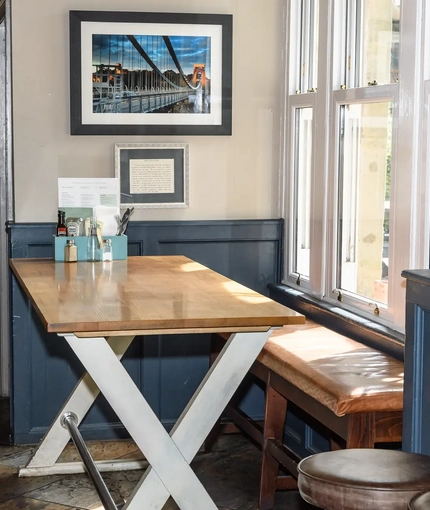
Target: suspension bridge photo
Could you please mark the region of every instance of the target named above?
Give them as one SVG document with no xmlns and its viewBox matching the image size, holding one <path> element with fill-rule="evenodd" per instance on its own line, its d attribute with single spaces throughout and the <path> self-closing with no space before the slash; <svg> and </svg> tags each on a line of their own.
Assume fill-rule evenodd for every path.
<svg viewBox="0 0 430 510">
<path fill-rule="evenodd" d="M 92 51 L 93 113 L 154 113 L 207 114 L 211 113 L 211 37 L 139 35 L 103 34 L 92 34 Z"/>
</svg>

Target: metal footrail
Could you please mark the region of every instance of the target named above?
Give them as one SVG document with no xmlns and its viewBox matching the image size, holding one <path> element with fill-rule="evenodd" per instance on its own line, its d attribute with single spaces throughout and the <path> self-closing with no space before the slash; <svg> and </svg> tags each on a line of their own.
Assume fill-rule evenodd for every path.
<svg viewBox="0 0 430 510">
<path fill-rule="evenodd" d="M 73 442 L 92 481 L 103 505 L 106 510 L 119 510 L 123 505 L 117 507 L 94 461 L 78 428 L 78 418 L 73 412 L 65 412 L 61 418 L 61 425 L 68 430 Z"/>
</svg>

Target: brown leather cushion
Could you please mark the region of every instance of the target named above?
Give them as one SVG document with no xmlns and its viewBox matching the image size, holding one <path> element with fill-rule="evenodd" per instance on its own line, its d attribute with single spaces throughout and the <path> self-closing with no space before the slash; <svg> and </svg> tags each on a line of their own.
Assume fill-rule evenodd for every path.
<svg viewBox="0 0 430 510">
<path fill-rule="evenodd" d="M 257 360 L 333 411 L 338 416 L 356 412 L 398 411 L 403 409 L 403 363 L 388 355 L 359 343 L 311 321 L 307 321 L 306 325 L 288 326 L 274 331 Z"/>
<path fill-rule="evenodd" d="M 390 450 L 366 449 L 348 449 L 317 454 L 302 460 L 298 466 L 298 486 L 303 499 L 309 503 L 328 510 L 348 510 L 369 509 L 405 510 L 413 496 L 430 488 L 430 457 L 423 455 Z"/>
<path fill-rule="evenodd" d="M 410 503 L 408 507 L 409 510 L 429 510 L 430 508 L 430 492 L 428 492 L 423 494 L 415 496 Z"/>
</svg>

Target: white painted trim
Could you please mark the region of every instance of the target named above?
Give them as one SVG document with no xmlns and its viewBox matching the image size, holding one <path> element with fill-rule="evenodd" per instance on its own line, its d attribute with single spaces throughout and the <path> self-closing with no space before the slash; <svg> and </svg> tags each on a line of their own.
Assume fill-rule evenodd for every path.
<svg viewBox="0 0 430 510">
<path fill-rule="evenodd" d="M 319 38 L 318 49 L 319 53 L 318 68 L 318 87 L 314 123 L 314 174 L 312 196 L 313 209 L 311 213 L 313 220 L 311 227 L 311 249 L 317 247 L 321 254 L 320 258 L 311 257 L 310 281 L 314 297 L 319 298 L 323 297 L 326 284 L 326 261 L 328 228 L 327 217 L 328 211 L 327 204 L 329 161 L 329 141 L 332 135 L 326 125 L 322 130 L 321 119 L 327 119 L 331 103 L 330 97 L 333 84 L 332 69 L 333 69 L 332 54 L 333 41 L 327 35 L 332 33 L 333 27 L 333 9 L 330 2 L 319 2 Z"/>
<path fill-rule="evenodd" d="M 295 131 L 294 127 L 297 110 L 305 108 L 312 108 L 313 112 L 312 127 L 312 137 L 315 138 L 315 112 L 317 101 L 317 93 L 306 93 L 304 94 L 298 94 L 290 96 L 289 101 L 289 120 L 290 124 L 288 145 L 290 148 L 288 151 L 288 159 L 289 177 L 290 182 L 289 186 L 294 187 L 294 183 L 296 176 L 296 169 Z M 287 244 L 288 256 L 288 260 L 286 280 L 290 285 L 299 287 L 305 289 L 311 290 L 310 277 L 300 278 L 301 284 L 297 285 L 298 274 L 294 271 L 293 264 L 295 257 L 294 251 L 296 247 L 294 243 L 290 242 Z M 295 228 L 296 215 L 294 208 L 295 202 L 290 199 L 287 219 L 289 231 L 294 232 Z M 315 155 L 312 153 L 311 170 L 312 176 L 314 173 L 315 159 Z M 312 274 L 312 270 L 308 271 Z"/>
<path fill-rule="evenodd" d="M 339 90 L 333 91 L 333 101 L 338 104 L 358 103 L 367 102 L 394 101 L 398 92 L 398 84 L 387 84 L 385 85 L 381 85 L 368 87 Z"/>
<path fill-rule="evenodd" d="M 396 107 L 398 94 L 398 84 L 388 84 L 386 85 L 334 90 L 332 94 L 332 105 L 331 122 L 333 126 L 333 135 L 335 142 L 329 149 L 331 151 L 330 162 L 331 173 L 328 181 L 332 183 L 328 201 L 331 206 L 333 218 L 337 218 L 337 197 L 339 169 L 339 137 L 335 134 L 339 133 L 341 120 L 340 115 L 340 106 L 348 104 L 357 104 L 383 102 L 393 102 L 393 156 L 396 153 L 395 144 L 396 133 L 394 128 L 398 116 Z M 348 309 L 370 320 L 379 322 L 388 327 L 393 327 L 392 314 L 384 304 L 379 304 L 379 317 L 374 314 L 373 300 L 342 290 L 343 300 L 341 304 L 337 299 L 337 295 L 332 292 L 336 285 L 336 252 L 337 248 L 336 241 L 338 234 L 338 222 L 333 220 L 329 237 L 331 244 L 328 259 L 334 262 L 327 270 L 327 284 L 325 290 L 325 299 L 328 303 Z M 393 157 L 392 168 L 395 168 L 395 158 Z"/>
<path fill-rule="evenodd" d="M 11 75 L 11 0 L 6 0 L 4 4 L 5 8 L 5 15 L 0 32 L 0 87 L 4 92 L 1 97 L 0 112 L 0 397 L 8 397 L 10 392 L 10 346 L 9 287 L 8 244 L 8 238 L 5 227 L 6 222 L 13 220 L 12 135 Z"/>
<path fill-rule="evenodd" d="M 422 234 L 417 241 L 417 253 L 425 260 L 429 261 L 430 255 L 430 209 L 429 205 L 430 195 L 430 80 L 424 81 L 423 96 L 423 102 L 424 106 L 422 128 L 422 143 L 420 157 L 419 167 L 423 170 L 419 176 L 417 203 L 419 204 L 419 215 L 416 220 L 421 227 Z"/>
<path fill-rule="evenodd" d="M 86 472 L 85 465 L 81 462 L 61 462 L 48 466 L 29 468 L 21 468 L 19 472 L 19 477 L 26 477 L 49 476 L 63 474 L 77 474 Z M 95 461 L 97 468 L 100 472 L 110 472 L 136 470 L 146 469 L 149 464 L 147 460 L 132 460 L 114 459 L 116 460 Z"/>
<path fill-rule="evenodd" d="M 295 218 L 294 201 L 289 199 L 289 190 L 293 188 L 295 176 L 295 143 L 294 128 L 296 109 L 310 107 L 315 111 L 317 97 L 317 93 L 295 93 L 300 87 L 299 53 L 295 47 L 290 44 L 290 40 L 298 41 L 300 36 L 300 2 L 287 2 L 288 6 L 285 12 L 285 25 L 287 29 L 286 53 L 287 57 L 285 63 L 286 67 L 285 80 L 283 91 L 285 97 L 283 114 L 284 118 L 284 133 L 283 142 L 281 146 L 284 178 L 283 187 L 284 202 L 281 211 L 282 215 L 285 219 L 285 247 L 286 261 L 284 268 L 283 282 L 295 287 L 298 275 L 293 271 L 294 249 L 294 244 L 288 241 L 295 230 L 294 222 Z M 311 289 L 309 280 L 303 279 L 300 288 Z M 315 136 L 315 120 L 313 120 L 313 136 Z M 315 162 L 315 155 L 311 157 Z M 320 71 L 318 68 L 318 81 Z"/>
<path fill-rule="evenodd" d="M 283 7 L 282 18 L 283 22 L 282 41 L 283 44 L 281 68 L 283 71 L 281 81 L 280 115 L 278 120 L 279 144 L 278 189 L 279 189 L 277 206 L 278 212 L 278 216 L 282 218 L 286 218 L 285 211 L 287 183 L 286 182 L 287 176 L 284 170 L 286 162 L 285 157 L 285 152 L 281 149 L 285 146 L 286 128 L 286 108 L 288 97 L 287 91 L 288 77 L 288 65 L 289 31 L 288 26 L 290 2 L 284 0 L 282 5 Z M 286 242 L 287 234 L 284 238 L 284 243 Z M 285 229 L 288 229 L 286 222 Z M 281 279 L 285 276 L 281 274 Z M 285 243 L 283 248 L 286 249 Z"/>
<path fill-rule="evenodd" d="M 0 99 L 0 397 L 8 396 L 9 392 L 9 363 L 10 355 L 8 329 L 8 301 L 9 289 L 7 252 L 8 254 L 7 236 L 4 227 L 7 214 L 6 185 L 6 139 L 7 135 L 6 122 L 6 96 L 2 95 Z M 5 85 L 6 65 L 6 37 L 5 20 L 0 22 L 0 89 L 4 90 Z"/>
<path fill-rule="evenodd" d="M 429 206 L 430 194 L 430 61 L 430 6 L 429 2 L 424 1 L 420 17 L 425 20 L 423 27 L 421 38 L 422 42 L 421 53 L 417 58 L 419 62 L 420 73 L 417 79 L 423 84 L 420 92 L 421 96 L 419 104 L 420 123 L 418 127 L 419 141 L 419 153 L 417 156 L 417 165 L 418 173 L 414 200 L 417 206 L 415 211 L 416 215 L 413 221 L 417 227 L 415 243 L 416 268 L 429 268 L 430 259 L 430 210 Z"/>
<path fill-rule="evenodd" d="M 284 266 L 284 273 L 281 280 L 286 283 L 290 273 L 291 249 L 290 236 L 292 231 L 291 222 L 293 206 L 289 193 L 292 185 L 291 158 L 291 130 L 288 124 L 291 121 L 289 113 L 291 95 L 290 90 L 293 82 L 297 82 L 297 78 L 293 72 L 294 64 L 296 57 L 292 52 L 290 42 L 292 38 L 291 30 L 293 30 L 294 23 L 292 21 L 294 13 L 293 10 L 293 2 L 284 0 L 284 25 L 285 29 L 284 36 L 284 71 L 282 88 L 281 117 L 281 141 L 280 150 L 281 154 L 280 159 L 281 166 L 280 171 L 281 177 L 280 181 L 282 192 L 281 196 L 282 202 L 279 206 L 281 217 L 285 219 L 284 253 L 286 254 L 286 260 Z M 294 28 L 297 30 L 297 23 Z M 297 32 L 295 36 L 297 39 Z"/>
<path fill-rule="evenodd" d="M 397 148 L 397 158 L 394 163 L 398 171 L 391 194 L 396 205 L 393 211 L 393 236 L 405 249 L 399 252 L 390 242 L 390 272 L 396 276 L 394 282 L 390 282 L 389 296 L 395 329 L 403 331 L 405 323 L 405 283 L 401 275 L 401 270 L 429 267 L 428 254 L 419 253 L 417 248 L 427 226 L 423 220 L 419 225 L 416 220 L 425 218 L 418 200 L 418 186 L 427 169 L 418 167 L 421 142 L 423 85 L 423 68 L 422 70 L 424 34 L 423 16 L 424 0 L 408 0 L 401 3 L 401 20 L 399 66 L 399 106 Z M 391 236 L 391 220 L 390 222 L 390 238 Z"/>
</svg>

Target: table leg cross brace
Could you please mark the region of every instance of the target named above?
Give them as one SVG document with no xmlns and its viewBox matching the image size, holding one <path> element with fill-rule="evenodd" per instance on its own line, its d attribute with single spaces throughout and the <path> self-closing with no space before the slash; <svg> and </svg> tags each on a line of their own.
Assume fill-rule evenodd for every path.
<svg viewBox="0 0 430 510">
<path fill-rule="evenodd" d="M 70 439 L 69 433 L 61 424 L 61 419 L 65 412 L 72 411 L 78 418 L 79 424 L 86 415 L 99 394 L 101 392 L 88 373 L 84 373 L 58 413 L 27 465 L 19 470 L 19 476 L 36 476 L 60 474 L 84 473 L 84 465 L 78 462 L 64 463 L 55 463 L 66 446 Z M 120 361 L 133 340 L 135 336 L 125 336 L 123 337 L 110 337 L 106 341 Z M 99 470 L 112 471 L 116 463 L 115 469 L 122 468 L 134 469 L 143 467 L 141 461 L 100 461 L 96 463 Z"/>
<path fill-rule="evenodd" d="M 196 476 L 189 465 L 263 347 L 272 331 L 253 333 L 237 333 L 232 335 L 207 374 L 169 435 L 144 398 L 109 345 L 104 338 L 79 339 L 74 334 L 65 334 L 65 338 L 117 415 L 151 465 L 147 470 L 125 505 L 124 510 L 161 510 L 170 494 L 182 510 L 213 510 L 217 508 Z"/>
</svg>

